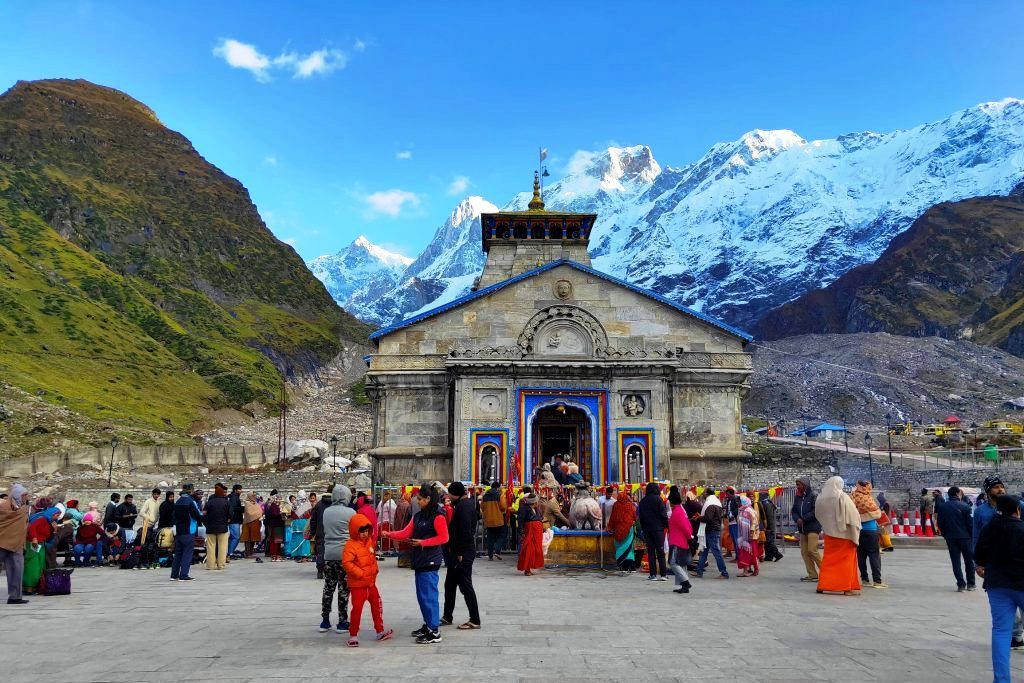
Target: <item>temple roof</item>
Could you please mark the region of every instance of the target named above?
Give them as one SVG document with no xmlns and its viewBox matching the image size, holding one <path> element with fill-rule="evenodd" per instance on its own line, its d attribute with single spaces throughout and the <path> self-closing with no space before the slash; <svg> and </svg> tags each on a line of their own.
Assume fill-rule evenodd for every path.
<svg viewBox="0 0 1024 683">
<path fill-rule="evenodd" d="M 560 259 L 471 293 L 447 303 L 375 331 L 368 338 L 375 342 L 381 337 L 429 318 L 459 307 L 466 303 L 476 300 L 516 283 L 564 265 L 620 286 L 663 304 L 748 342 L 753 340 L 753 336 L 718 319 L 681 305 L 661 295 L 567 259 Z"/>
</svg>

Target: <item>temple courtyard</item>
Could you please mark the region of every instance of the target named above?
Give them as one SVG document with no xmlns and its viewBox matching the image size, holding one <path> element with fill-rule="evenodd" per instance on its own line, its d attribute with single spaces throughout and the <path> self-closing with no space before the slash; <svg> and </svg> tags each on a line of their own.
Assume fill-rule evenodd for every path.
<svg viewBox="0 0 1024 683">
<path fill-rule="evenodd" d="M 482 611 L 483 630 L 461 632 L 445 626 L 442 644 L 416 646 L 407 633 L 421 624 L 413 593 L 413 573 L 385 560 L 379 582 L 387 624 L 396 630 L 394 641 L 375 643 L 368 608 L 363 616 L 362 646 L 353 650 L 338 633 L 319 634 L 321 584 L 311 564 L 236 561 L 221 573 L 193 566 L 194 582 L 170 582 L 168 570 L 126 571 L 105 568 L 76 570 L 70 597 L 33 597 L 27 607 L 0 605 L 0 665 L 9 681 L 264 681 L 270 679 L 317 680 L 502 680 L 573 681 L 589 680 L 786 681 L 938 681 L 991 680 L 988 605 L 984 591 L 957 594 L 945 550 L 900 548 L 882 557 L 888 590 L 866 588 L 860 597 L 816 595 L 814 585 L 798 581 L 804 570 L 797 548 L 786 548 L 786 559 L 764 567 L 759 578 L 716 580 L 710 571 L 688 595 L 673 595 L 671 582 L 648 582 L 645 575 L 550 569 L 528 578 L 514 572 L 514 559 L 476 561 L 475 580 Z M 1024 677 L 1024 653 L 1014 652 L 1014 680 Z M 456 624 L 468 616 L 460 597 Z"/>
</svg>

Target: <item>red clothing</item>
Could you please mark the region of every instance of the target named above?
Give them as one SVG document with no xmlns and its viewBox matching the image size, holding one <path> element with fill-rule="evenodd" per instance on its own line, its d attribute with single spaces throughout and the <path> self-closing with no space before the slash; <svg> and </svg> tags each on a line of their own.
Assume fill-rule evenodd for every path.
<svg viewBox="0 0 1024 683">
<path fill-rule="evenodd" d="M 543 524 L 539 521 L 531 521 L 526 523 L 523 541 L 517 565 L 517 569 L 522 571 L 543 568 L 544 564 L 543 541 Z"/>
<path fill-rule="evenodd" d="M 434 517 L 434 524 L 435 536 L 431 538 L 422 539 L 421 544 L 422 548 L 447 544 L 449 539 L 448 528 L 448 524 L 445 516 L 439 514 Z M 405 528 L 400 531 L 394 531 L 390 534 L 392 539 L 398 541 L 403 541 L 411 538 L 413 527 L 413 523 L 410 521 Z"/>
<path fill-rule="evenodd" d="M 95 545 L 100 539 L 103 532 L 101 528 L 95 524 L 80 526 L 76 534 L 75 540 L 76 544 L 91 545 Z"/>
<path fill-rule="evenodd" d="M 682 505 L 675 505 L 672 508 L 668 526 L 668 539 L 669 545 L 684 549 L 688 549 L 693 535 L 693 530 L 685 510 Z"/>
<path fill-rule="evenodd" d="M 351 610 L 349 631 L 350 637 L 356 637 L 359 631 L 362 611 L 365 602 L 369 602 L 374 626 L 376 633 L 382 633 L 384 629 L 382 602 L 378 589 L 374 584 L 368 587 L 350 587 Z"/>
<path fill-rule="evenodd" d="M 362 588 L 370 588 L 374 586 L 379 570 L 372 537 L 365 541 L 359 538 L 359 529 L 371 523 L 364 515 L 358 513 L 349 520 L 350 540 L 345 544 L 342 556 L 342 566 L 346 574 L 349 589 Z"/>
<path fill-rule="evenodd" d="M 371 538 L 376 541 L 378 530 L 378 520 L 374 507 L 368 503 L 365 503 L 357 509 L 357 514 L 362 515 L 368 519 L 370 524 L 374 527 L 371 533 Z"/>
<path fill-rule="evenodd" d="M 53 531 L 52 522 L 44 517 L 40 517 L 28 525 L 26 535 L 26 541 L 32 541 L 33 539 L 38 543 L 45 543 L 52 537 Z"/>
</svg>

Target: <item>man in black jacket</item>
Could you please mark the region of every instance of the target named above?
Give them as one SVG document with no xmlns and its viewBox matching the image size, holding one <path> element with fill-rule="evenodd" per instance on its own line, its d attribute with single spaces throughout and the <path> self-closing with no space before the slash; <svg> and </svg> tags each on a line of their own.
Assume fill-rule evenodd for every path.
<svg viewBox="0 0 1024 683">
<path fill-rule="evenodd" d="M 105 507 L 103 522 L 104 527 L 110 523 L 116 523 L 115 513 L 116 509 L 120 502 L 121 498 L 120 494 L 115 492 L 110 495 L 110 499 Z"/>
<path fill-rule="evenodd" d="M 771 497 L 763 494 L 758 501 L 758 511 L 760 520 L 765 533 L 764 556 L 764 561 L 780 561 L 783 557 L 776 543 L 777 522 L 776 517 L 777 511 L 777 507 Z"/>
<path fill-rule="evenodd" d="M 134 528 L 138 512 L 137 508 L 134 504 L 132 494 L 126 494 L 124 498 L 124 502 L 117 506 L 114 511 L 114 522 L 120 526 L 122 542 L 127 544 L 132 542 L 134 538 Z"/>
<path fill-rule="evenodd" d="M 800 477 L 796 483 L 796 493 L 791 511 L 792 518 L 796 524 L 799 532 L 801 553 L 808 574 L 800 579 L 805 582 L 817 582 L 819 569 L 821 564 L 821 553 L 818 548 L 818 542 L 822 527 L 815 515 L 816 495 L 810 486 L 810 477 Z"/>
<path fill-rule="evenodd" d="M 972 529 L 973 520 L 970 506 L 962 501 L 960 488 L 953 486 L 948 489 L 948 500 L 938 503 L 936 510 L 936 523 L 947 546 L 959 592 L 975 590 L 975 570 L 972 548 L 973 544 Z M 961 570 L 961 556 L 963 559 L 964 571 Z"/>
<path fill-rule="evenodd" d="M 1024 524 L 1021 520 L 1020 502 L 1015 496 L 1001 495 L 995 501 L 997 515 L 981 530 L 975 549 L 976 573 L 984 579 L 983 587 L 988 595 L 992 621 L 992 654 L 994 681 L 1011 681 L 1010 656 L 1012 634 L 1016 612 L 1024 608 Z"/>
<path fill-rule="evenodd" d="M 664 548 L 665 534 L 668 524 L 668 518 L 664 502 L 661 497 L 658 483 L 650 482 L 646 485 L 645 496 L 640 500 L 638 515 L 647 551 L 649 568 L 649 581 L 667 581 L 667 568 Z M 657 557 L 657 567 L 654 561 Z"/>
<path fill-rule="evenodd" d="M 311 513 L 307 533 L 308 538 L 312 541 L 317 571 L 317 579 L 324 579 L 325 563 L 323 550 L 325 538 L 323 523 L 323 515 L 325 510 L 332 505 L 333 501 L 330 489 L 328 489 L 320 498 Z"/>
<path fill-rule="evenodd" d="M 232 486 L 232 492 L 228 497 L 228 501 L 230 512 L 230 521 L 228 527 L 229 538 L 228 543 L 228 555 L 229 559 L 235 555 L 237 546 L 240 540 L 241 529 L 243 521 L 244 511 L 244 506 L 241 497 L 243 486 L 237 483 Z"/>
<path fill-rule="evenodd" d="M 204 507 L 203 519 L 206 530 L 206 570 L 222 570 L 226 567 L 228 551 L 229 531 L 229 525 L 232 513 L 226 487 L 221 482 L 214 485 L 214 494 L 207 501 Z"/>
<path fill-rule="evenodd" d="M 478 520 L 478 516 L 475 502 L 467 493 L 464 485 L 456 480 L 448 488 L 453 508 L 452 518 L 449 524 L 449 537 L 448 548 L 450 560 L 446 570 L 444 590 L 444 609 L 440 624 L 450 626 L 453 622 L 457 587 L 464 597 L 469 613 L 469 621 L 457 627 L 461 630 L 479 629 L 481 623 L 477 598 L 472 581 L 472 569 L 476 554 L 475 549 L 475 534 Z"/>
</svg>

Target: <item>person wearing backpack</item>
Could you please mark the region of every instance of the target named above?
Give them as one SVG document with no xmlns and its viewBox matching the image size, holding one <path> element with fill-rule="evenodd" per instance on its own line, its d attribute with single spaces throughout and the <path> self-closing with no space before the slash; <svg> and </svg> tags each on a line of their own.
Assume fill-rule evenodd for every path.
<svg viewBox="0 0 1024 683">
<path fill-rule="evenodd" d="M 376 585 L 376 579 L 379 572 L 373 535 L 374 526 L 371 520 L 358 512 L 349 520 L 350 537 L 342 552 L 342 567 L 345 573 L 352 600 L 348 646 L 355 647 L 359 646 L 358 634 L 360 626 L 362 609 L 365 603 L 369 602 L 377 641 L 390 640 L 393 635 L 393 630 L 384 627 L 382 601 Z"/>
<path fill-rule="evenodd" d="M 449 527 L 449 563 L 447 567 L 444 588 L 444 610 L 440 621 L 441 625 L 451 625 L 454 621 L 454 611 L 456 599 L 456 586 L 463 596 L 469 613 L 469 620 L 457 628 L 461 630 L 479 629 L 481 624 L 477 598 L 472 580 L 472 571 L 475 558 L 475 535 L 478 519 L 478 514 L 475 499 L 468 495 L 463 483 L 456 481 L 447 488 L 453 504 L 453 515 Z"/>
<path fill-rule="evenodd" d="M 447 520 L 440 508 L 438 490 L 428 483 L 423 483 L 419 489 L 416 500 L 419 510 L 405 528 L 399 531 L 385 532 L 386 536 L 398 541 L 408 541 L 412 548 L 412 567 L 415 573 L 416 596 L 424 622 L 422 626 L 410 634 L 418 644 L 432 644 L 441 642 L 438 584 L 438 574 L 442 561 L 442 548 L 449 540 Z"/>
</svg>

